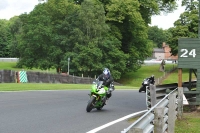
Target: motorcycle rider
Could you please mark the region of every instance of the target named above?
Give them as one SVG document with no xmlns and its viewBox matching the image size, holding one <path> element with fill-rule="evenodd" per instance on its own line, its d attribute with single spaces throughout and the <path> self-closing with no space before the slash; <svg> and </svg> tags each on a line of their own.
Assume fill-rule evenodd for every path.
<svg viewBox="0 0 200 133">
<path fill-rule="evenodd" d="M 152 75 L 148 78 L 144 79 L 143 83 L 142 81 L 142 86 L 140 87 L 139 92 L 143 92 L 142 91 L 146 92 L 146 90 L 147 84 L 149 86 L 148 82 L 149 83 L 154 85 L 155 81 L 154 75 Z"/>
<path fill-rule="evenodd" d="M 114 80 L 112 76 L 111 77 L 111 73 L 109 69 L 108 68 L 104 68 L 103 73 L 99 75 L 97 79 L 100 81 L 103 81 L 103 85 L 107 87 L 108 87 L 107 97 L 107 101 L 112 95 L 112 93 L 111 92 L 115 90 L 115 88 L 113 84 Z"/>
<path fill-rule="evenodd" d="M 150 83 L 154 85 L 155 81 L 154 75 L 150 75 L 152 76 L 148 78 L 150 81 Z"/>
</svg>

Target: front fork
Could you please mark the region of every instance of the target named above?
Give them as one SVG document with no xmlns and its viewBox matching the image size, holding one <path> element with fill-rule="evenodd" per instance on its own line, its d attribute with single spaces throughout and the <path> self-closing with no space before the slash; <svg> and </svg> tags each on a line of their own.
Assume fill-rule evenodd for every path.
<svg viewBox="0 0 200 133">
<path fill-rule="evenodd" d="M 96 104 L 96 101 L 97 103 L 100 97 L 93 94 L 88 94 L 91 99 L 91 96 L 95 97 L 95 101 L 94 104 Z"/>
<path fill-rule="evenodd" d="M 100 96 L 99 96 L 92 94 L 88 94 L 91 98 L 91 96 L 95 97 L 95 102 L 93 103 L 94 105 L 93 104 L 94 108 L 96 105 L 98 107 L 103 105 L 106 101 L 106 96 L 104 97 L 100 100 Z"/>
</svg>

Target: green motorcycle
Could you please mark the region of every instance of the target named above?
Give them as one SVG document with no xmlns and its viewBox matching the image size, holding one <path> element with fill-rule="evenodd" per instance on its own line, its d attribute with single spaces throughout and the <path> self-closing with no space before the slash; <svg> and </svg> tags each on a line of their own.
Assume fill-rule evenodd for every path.
<svg viewBox="0 0 200 133">
<path fill-rule="evenodd" d="M 101 110 L 105 104 L 106 102 L 106 94 L 108 90 L 108 87 L 104 86 L 103 85 L 103 81 L 96 80 L 95 83 L 94 81 L 89 95 L 90 96 L 90 100 L 88 102 L 86 109 L 87 112 L 89 112 L 93 109 L 96 108 L 97 110 Z"/>
</svg>

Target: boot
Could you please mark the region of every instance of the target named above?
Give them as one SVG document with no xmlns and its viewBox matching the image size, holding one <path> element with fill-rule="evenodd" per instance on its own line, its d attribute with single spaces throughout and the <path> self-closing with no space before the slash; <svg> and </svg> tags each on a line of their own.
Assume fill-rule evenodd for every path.
<svg viewBox="0 0 200 133">
<path fill-rule="evenodd" d="M 106 98 L 105 105 L 107 105 L 109 98 Z"/>
</svg>

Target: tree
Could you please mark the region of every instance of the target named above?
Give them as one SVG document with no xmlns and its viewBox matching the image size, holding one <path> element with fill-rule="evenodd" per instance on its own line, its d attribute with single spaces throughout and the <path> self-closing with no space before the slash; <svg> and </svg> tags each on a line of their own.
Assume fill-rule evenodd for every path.
<svg viewBox="0 0 200 133">
<path fill-rule="evenodd" d="M 180 18 L 174 23 L 174 27 L 169 29 L 169 33 L 170 31 L 172 35 L 172 37 L 168 39 L 167 43 L 170 44 L 171 50 L 172 55 L 177 55 L 178 53 L 178 39 L 184 37 L 193 38 L 197 38 L 198 36 L 198 4 L 197 2 L 193 2 L 189 4 L 192 7 L 196 7 L 194 8 L 188 8 L 189 6 L 186 6 L 186 11 L 180 15 Z M 190 9 L 192 10 L 187 10 Z"/>
<path fill-rule="evenodd" d="M 139 66 L 141 65 L 139 61 L 140 60 L 142 61 L 152 53 L 152 46 L 148 45 L 151 44 L 148 39 L 147 32 L 147 28 L 145 22 L 142 17 L 139 11 L 140 3 L 137 1 L 127 0 L 125 1 L 111 0 L 109 4 L 107 6 L 107 10 L 108 12 L 106 18 L 107 16 L 107 22 L 110 26 L 112 30 L 112 34 L 116 36 L 122 43 L 122 45 L 121 49 L 124 53 L 129 55 L 129 57 L 126 62 L 128 63 L 127 67 L 127 71 L 131 71 L 136 70 L 141 67 Z"/>
<path fill-rule="evenodd" d="M 50 56 L 49 57 L 49 53 L 53 52 L 52 41 L 52 30 L 50 18 L 44 8 L 44 4 L 40 4 L 29 14 L 24 14 L 20 16 L 20 18 L 23 24 L 22 26 L 23 30 L 22 29 L 22 34 L 20 35 L 21 39 L 19 46 L 20 57 L 19 55 L 20 60 L 18 64 L 18 66 L 20 66 L 24 65 L 29 68 L 34 68 L 32 67 L 43 69 L 47 69 L 51 68 L 52 64 L 52 60 Z"/>
<path fill-rule="evenodd" d="M 163 28 L 159 28 L 156 26 L 151 26 L 153 27 L 149 27 L 148 32 L 148 38 L 153 41 L 153 42 L 155 45 L 155 47 L 162 48 L 162 43 L 167 41 L 167 39 L 171 37 L 170 33 L 166 30 L 161 29 Z"/>
<path fill-rule="evenodd" d="M 22 23 L 19 17 L 17 16 L 14 17 L 9 20 L 9 31 L 11 35 L 11 39 L 9 43 L 10 56 L 11 55 L 13 57 L 19 57 L 20 53 L 19 52 L 18 45 L 19 47 L 19 41 L 20 41 L 19 39 L 20 33 L 22 29 Z"/>
<path fill-rule="evenodd" d="M 125 68 L 126 56 L 120 49 L 121 42 L 110 33 L 110 29 L 106 23 L 105 16 L 105 12 L 103 6 L 99 1 L 95 0 L 85 0 L 81 5 L 80 9 L 78 13 L 77 20 L 73 21 L 74 27 L 70 33 L 69 39 L 68 41 L 71 45 L 69 51 L 73 51 L 65 53 L 65 58 L 63 62 L 65 69 L 67 68 L 66 62 L 68 57 L 72 59 L 71 64 L 72 70 L 71 68 L 70 74 L 72 72 L 79 75 L 81 74 L 93 76 L 101 71 L 102 67 L 107 67 L 111 70 L 113 75 L 115 79 L 119 78 L 121 73 Z M 115 63 L 118 62 L 118 64 Z"/>
<path fill-rule="evenodd" d="M 19 52 L 18 57 L 20 57 L 20 62 L 17 64 L 20 66 L 24 65 L 30 68 L 34 67 L 43 69 L 56 68 L 58 73 L 62 68 L 65 72 L 68 64 L 67 60 L 70 56 L 70 72 L 77 74 L 93 75 L 98 72 L 100 72 L 103 67 L 109 67 L 114 75 L 115 78 L 120 78 L 121 73 L 128 71 L 134 71 L 141 67 L 141 62 L 152 53 L 153 46 L 152 41 L 148 39 L 148 24 L 150 23 L 149 19 L 152 14 L 156 14 L 165 9 L 169 11 L 173 9 L 173 1 L 165 1 L 159 2 L 155 0 L 146 3 L 142 0 L 136 1 L 128 0 L 124 1 L 118 0 L 79 0 L 75 2 L 74 0 L 48 0 L 48 2 L 42 4 L 38 4 L 30 14 L 23 14 L 18 17 L 20 21 L 16 21 L 13 25 L 17 30 L 11 34 L 16 37 L 17 47 Z M 163 9 L 159 9 L 162 4 Z M 144 10 L 141 10 L 141 6 Z"/>
<path fill-rule="evenodd" d="M 177 7 L 177 4 L 175 0 L 152 0 L 147 2 L 147 1 L 142 0 L 138 0 L 140 4 L 140 12 L 146 24 L 146 25 L 151 24 L 151 17 L 154 15 L 158 15 L 162 13 L 170 13 L 174 11 Z"/>
<path fill-rule="evenodd" d="M 0 19 L 0 57 L 10 57 L 10 51 L 8 45 L 10 41 L 10 36 L 8 24 L 8 21 L 3 19 Z"/>
<path fill-rule="evenodd" d="M 61 27 L 62 27 L 62 23 L 65 23 L 66 21 L 62 22 L 66 17 L 70 16 L 71 10 L 71 9 L 75 10 L 77 9 L 72 6 L 76 6 L 75 5 L 64 0 L 57 1 L 55 0 L 50 0 L 46 3 L 40 4 L 35 7 L 33 11 L 28 14 L 24 14 L 20 15 L 20 18 L 23 24 L 22 27 L 22 32 L 20 36 L 21 41 L 19 46 L 20 56 L 20 61 L 18 65 L 20 66 L 24 65 L 28 67 L 28 68 L 32 68 L 34 67 L 46 70 L 46 69 L 55 68 L 57 69 L 57 72 L 60 72 L 61 66 L 61 61 L 63 58 L 64 54 L 66 51 L 68 46 L 67 45 L 63 40 L 63 34 L 64 34 L 68 33 L 64 30 L 69 27 L 65 27 L 63 28 L 65 29 L 60 31 Z"/>
</svg>

